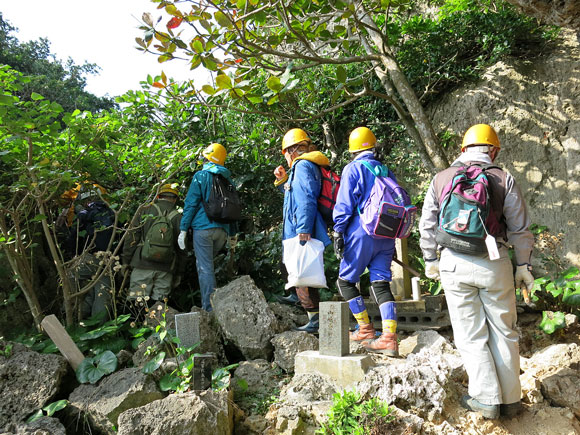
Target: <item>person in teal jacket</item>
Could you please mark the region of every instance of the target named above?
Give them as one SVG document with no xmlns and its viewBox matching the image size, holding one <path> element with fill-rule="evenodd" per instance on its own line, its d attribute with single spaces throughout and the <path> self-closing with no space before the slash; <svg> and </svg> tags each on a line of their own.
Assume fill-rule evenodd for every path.
<svg viewBox="0 0 580 435">
<path fill-rule="evenodd" d="M 213 260 L 216 255 L 225 245 L 229 234 L 234 236 L 234 229 L 232 224 L 220 223 L 210 220 L 206 214 L 202 201 L 208 201 L 213 181 L 213 174 L 220 174 L 231 182 L 231 173 L 224 165 L 227 154 L 225 147 L 217 143 L 212 143 L 202 153 L 207 162 L 203 166 L 202 170 L 195 173 L 191 182 L 184 204 L 183 215 L 181 220 L 178 244 L 181 249 L 185 251 L 185 241 L 187 230 L 191 227 L 193 231 L 193 243 L 196 259 L 196 264 L 202 299 L 202 308 L 208 312 L 212 311 L 210 296 L 214 292 L 216 285 Z"/>
<path fill-rule="evenodd" d="M 329 159 L 315 148 L 307 134 L 303 130 L 295 128 L 288 131 L 282 140 L 282 151 L 290 169 L 287 174 L 283 166 L 278 166 L 274 172 L 276 179 L 275 185 L 284 191 L 283 227 L 283 241 L 298 236 L 301 243 L 306 243 L 312 238 L 322 241 L 325 247 L 331 243 L 327 230 L 327 226 L 317 207 L 317 202 L 321 188 L 321 175 L 320 166 L 329 166 Z M 319 292 L 317 288 L 299 287 L 295 290 L 302 306 L 306 310 L 310 321 L 297 329 L 309 332 L 317 332 L 319 323 Z"/>
</svg>

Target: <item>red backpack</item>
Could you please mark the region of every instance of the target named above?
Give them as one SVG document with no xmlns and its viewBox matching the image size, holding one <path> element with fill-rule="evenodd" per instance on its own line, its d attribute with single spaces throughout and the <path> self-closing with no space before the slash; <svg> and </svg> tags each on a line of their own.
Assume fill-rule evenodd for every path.
<svg viewBox="0 0 580 435">
<path fill-rule="evenodd" d="M 340 184 L 340 176 L 334 172 L 327 166 L 320 166 L 322 178 L 321 183 L 321 191 L 318 200 L 318 210 L 329 228 L 334 225 L 332 215 L 336 200 Z"/>
</svg>

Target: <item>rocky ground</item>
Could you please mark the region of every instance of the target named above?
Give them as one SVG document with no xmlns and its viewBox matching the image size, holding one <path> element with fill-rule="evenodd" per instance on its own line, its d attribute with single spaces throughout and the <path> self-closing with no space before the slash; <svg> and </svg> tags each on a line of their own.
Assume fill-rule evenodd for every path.
<svg viewBox="0 0 580 435">
<path fill-rule="evenodd" d="M 249 277 L 243 277 L 216 291 L 213 301 L 216 312 L 211 315 L 201 311 L 202 352 L 214 352 L 222 366 L 238 360 L 230 390 L 170 394 L 160 391 L 158 382 L 161 375 L 175 369 L 175 361 L 167 360 L 157 373 L 149 376 L 141 371 L 148 358 L 144 350 L 152 343 L 144 342 L 134 354 L 119 353 L 120 369 L 94 384 L 78 384 L 66 360 L 58 355 L 42 355 L 16 343 L 9 354 L 0 356 L 0 434 L 164 434 L 313 434 L 325 420 L 332 403 L 332 396 L 341 389 L 329 378 L 314 374 L 294 376 L 294 358 L 297 353 L 318 348 L 318 338 L 308 333 L 293 331 L 291 327 L 306 321 L 300 309 L 266 302 L 262 293 Z M 459 400 L 467 391 L 467 379 L 461 360 L 454 347 L 451 330 L 401 333 L 400 358 L 372 355 L 376 366 L 370 369 L 362 380 L 351 387 L 366 399 L 375 397 L 390 404 L 397 418 L 393 423 L 376 429 L 375 433 L 412 434 L 580 434 L 580 329 L 576 318 L 569 316 L 569 326 L 559 335 L 547 336 L 537 328 L 541 315 L 537 313 L 521 313 L 518 326 L 520 332 L 524 412 L 516 418 L 488 421 L 461 408 Z M 64 398 L 69 400 L 68 406 L 51 418 L 43 418 L 32 425 L 23 422 L 30 414 L 49 403 Z M 365 353 L 361 346 L 352 345 L 351 353 Z"/>
</svg>

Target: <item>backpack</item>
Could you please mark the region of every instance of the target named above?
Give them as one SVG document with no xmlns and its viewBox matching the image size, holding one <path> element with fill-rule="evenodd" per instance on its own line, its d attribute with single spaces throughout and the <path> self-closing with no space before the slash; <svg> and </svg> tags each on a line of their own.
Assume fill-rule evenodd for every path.
<svg viewBox="0 0 580 435">
<path fill-rule="evenodd" d="M 321 191 L 318 200 L 318 210 L 329 228 L 334 224 L 332 215 L 340 185 L 340 177 L 327 166 L 320 166 L 322 178 L 321 179 Z"/>
<path fill-rule="evenodd" d="M 436 242 L 440 245 L 466 254 L 483 253 L 488 252 L 485 242 L 487 234 L 497 234 L 500 226 L 497 216 L 490 209 L 490 193 L 489 180 L 485 171 L 498 166 L 472 164 L 467 166 L 460 166 L 452 179 L 444 188 L 440 197 L 440 207 L 438 217 L 438 226 L 436 232 Z"/>
<path fill-rule="evenodd" d="M 388 176 L 388 170 L 382 163 L 375 167 L 365 160 L 360 162 L 376 177 L 369 196 L 363 206 L 363 210 L 359 212 L 361 225 L 367 234 L 376 239 L 390 238 L 408 238 L 416 218 L 417 208 L 411 202 L 409 195 L 397 182 Z"/>
<path fill-rule="evenodd" d="M 141 258 L 148 261 L 159 263 L 171 263 L 175 255 L 175 249 L 174 228 L 172 222 L 173 217 L 179 213 L 175 209 L 170 212 L 162 212 L 157 204 L 153 202 L 152 206 L 157 210 L 157 216 L 152 217 L 153 222 L 146 233 L 143 238 L 143 243 L 141 251 Z"/>
<path fill-rule="evenodd" d="M 220 174 L 213 174 L 213 179 L 209 199 L 202 202 L 206 215 L 211 220 L 220 223 L 232 223 L 241 219 L 241 202 L 237 190 L 227 178 Z"/>
</svg>

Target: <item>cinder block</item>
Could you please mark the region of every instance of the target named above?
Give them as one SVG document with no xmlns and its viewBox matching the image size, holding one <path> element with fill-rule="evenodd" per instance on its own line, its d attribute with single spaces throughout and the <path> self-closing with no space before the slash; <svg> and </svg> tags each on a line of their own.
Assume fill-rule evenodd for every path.
<svg viewBox="0 0 580 435">
<path fill-rule="evenodd" d="M 343 388 L 347 388 L 364 379 L 366 373 L 374 364 L 372 358 L 368 355 L 349 355 L 340 357 L 323 355 L 316 351 L 305 351 L 296 355 L 295 360 L 295 375 L 315 373 L 328 376 L 338 385 Z"/>
<path fill-rule="evenodd" d="M 340 357 L 349 354 L 350 350 L 349 343 L 349 319 L 350 311 L 347 302 L 321 302 L 319 308 L 319 351 L 321 355 L 334 356 Z"/>
</svg>

